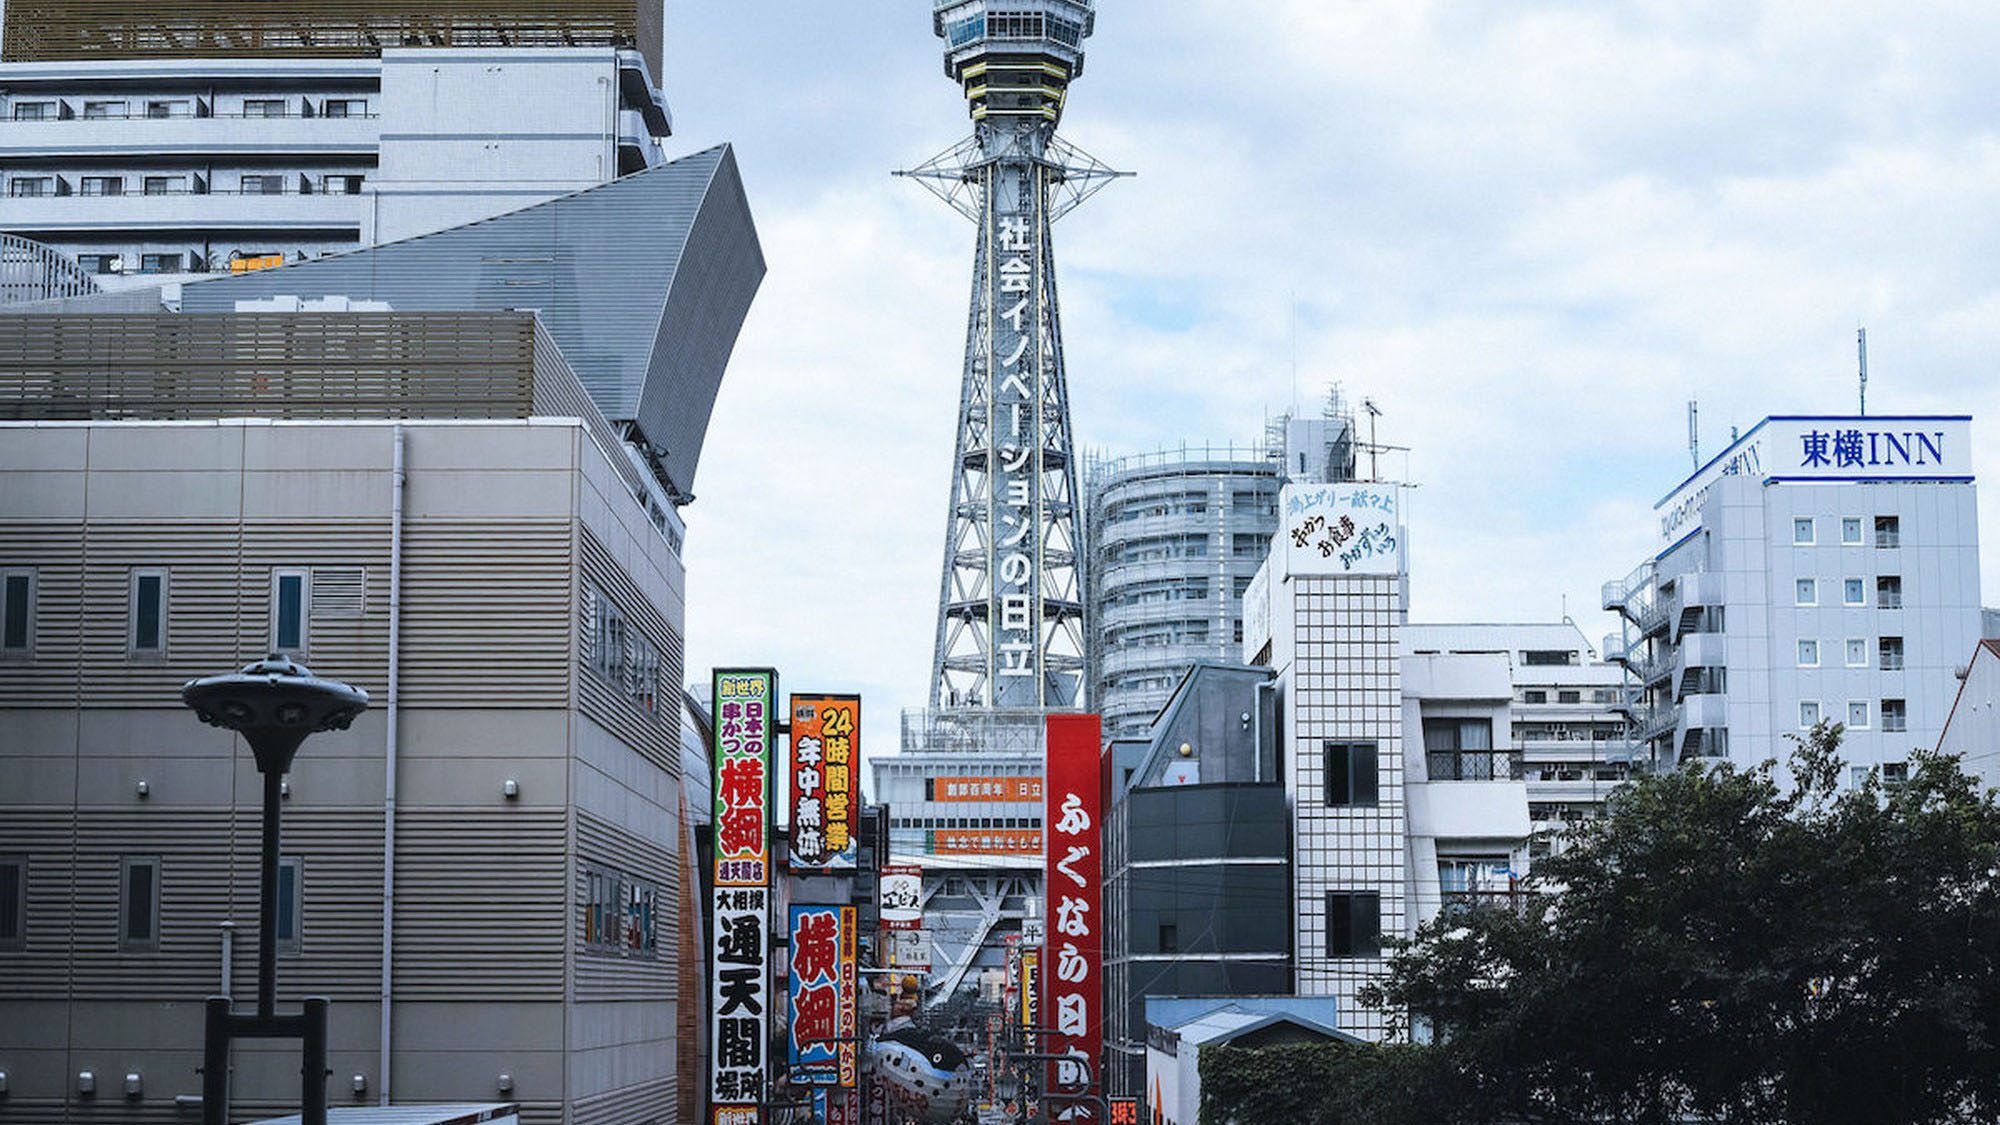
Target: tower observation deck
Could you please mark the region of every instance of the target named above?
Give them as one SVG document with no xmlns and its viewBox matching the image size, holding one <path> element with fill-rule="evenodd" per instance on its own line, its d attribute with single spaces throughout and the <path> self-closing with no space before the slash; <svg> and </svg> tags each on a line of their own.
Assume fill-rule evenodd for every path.
<svg viewBox="0 0 2000 1125">
<path fill-rule="evenodd" d="M 977 224 L 977 241 L 947 525 L 931 692 L 933 707 L 1071 708 L 1081 704 L 1086 641 L 1078 501 L 1050 229 L 1053 223 L 1118 174 L 1055 136 L 1070 85 L 1083 71 L 1082 41 L 1094 31 L 1094 0 L 935 0 L 932 29 L 945 42 L 944 71 L 963 89 L 975 134 L 907 173 Z"/>
</svg>

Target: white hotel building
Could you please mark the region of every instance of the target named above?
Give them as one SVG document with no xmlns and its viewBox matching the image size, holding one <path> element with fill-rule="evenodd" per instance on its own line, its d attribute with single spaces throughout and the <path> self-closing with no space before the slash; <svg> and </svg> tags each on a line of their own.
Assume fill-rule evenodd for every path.
<svg viewBox="0 0 2000 1125">
<path fill-rule="evenodd" d="M 1690 757 L 1726 759 L 1746 765 L 1789 754 L 1791 736 L 1824 721 L 1846 725 L 1843 754 L 1857 773 L 1878 765 L 1892 778 L 1902 771 L 1911 749 L 1936 745 L 1958 688 L 1954 672 L 1981 637 L 1978 538 L 1968 416 L 1773 416 L 1755 426 L 1657 503 L 1660 549 L 1626 578 L 1606 584 L 1603 605 L 1623 617 L 1622 651 L 1608 654 L 1628 667 L 1627 698 L 1637 756 L 1651 769 L 1668 769 Z"/>
</svg>

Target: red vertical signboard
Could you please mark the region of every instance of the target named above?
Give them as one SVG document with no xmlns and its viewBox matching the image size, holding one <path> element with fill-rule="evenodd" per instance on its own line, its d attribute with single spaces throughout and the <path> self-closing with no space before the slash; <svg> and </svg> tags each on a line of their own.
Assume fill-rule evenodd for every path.
<svg viewBox="0 0 2000 1125">
<path fill-rule="evenodd" d="M 1057 1033 L 1044 1043 L 1045 1051 L 1072 1056 L 1088 1067 L 1058 1062 L 1051 1066 L 1047 1085 L 1051 1094 L 1093 1093 L 1102 1080 L 1102 1001 L 1101 821 L 1100 720 L 1097 715 L 1051 715 L 1046 719 L 1045 810 L 1047 925 L 1044 956 L 1039 971 L 1042 995 L 1040 1019 Z M 1085 1102 L 1065 1102 L 1052 1114 L 1059 1120 L 1083 1120 L 1094 1116 Z"/>
</svg>

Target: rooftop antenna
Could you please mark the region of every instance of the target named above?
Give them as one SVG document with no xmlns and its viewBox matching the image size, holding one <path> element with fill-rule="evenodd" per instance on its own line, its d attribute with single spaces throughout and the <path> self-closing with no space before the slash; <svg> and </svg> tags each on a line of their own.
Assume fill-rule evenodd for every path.
<svg viewBox="0 0 2000 1125">
<path fill-rule="evenodd" d="M 1688 438 L 1690 454 L 1694 467 L 1698 469 L 1701 463 L 1699 448 L 1698 425 L 1698 406 L 1696 400 L 1690 399 L 1688 405 Z"/>
<path fill-rule="evenodd" d="M 1361 405 L 1370 418 L 1370 437 L 1369 448 L 1371 465 L 1370 470 L 1370 480 L 1376 483 L 1380 481 L 1378 460 L 1380 447 L 1376 440 L 1376 420 L 1382 413 L 1371 398 L 1364 397 Z"/>
<path fill-rule="evenodd" d="M 1866 333 L 1865 326 L 1857 329 L 1857 345 L 1859 365 L 1859 400 L 1860 414 L 1866 416 L 1866 394 L 1868 377 L 1867 368 L 1867 354 Z"/>
</svg>

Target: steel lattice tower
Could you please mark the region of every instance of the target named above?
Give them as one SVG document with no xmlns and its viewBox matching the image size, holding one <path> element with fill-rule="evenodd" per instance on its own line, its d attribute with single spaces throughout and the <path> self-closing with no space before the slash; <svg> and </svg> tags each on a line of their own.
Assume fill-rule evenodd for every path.
<svg viewBox="0 0 2000 1125">
<path fill-rule="evenodd" d="M 1069 85 L 1083 70 L 1082 40 L 1094 30 L 1094 0 L 934 0 L 933 31 L 946 41 L 945 70 L 965 91 L 975 135 L 908 173 L 978 225 L 931 689 L 933 707 L 1069 708 L 1081 703 L 1086 638 L 1079 512 L 1050 225 L 1119 174 L 1054 136 Z"/>
</svg>

